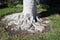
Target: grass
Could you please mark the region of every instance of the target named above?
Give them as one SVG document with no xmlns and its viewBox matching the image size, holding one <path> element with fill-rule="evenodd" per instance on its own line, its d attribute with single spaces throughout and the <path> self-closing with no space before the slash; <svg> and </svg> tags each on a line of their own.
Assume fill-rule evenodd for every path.
<svg viewBox="0 0 60 40">
<path fill-rule="evenodd" d="M 52 22 L 50 23 L 51 29 L 52 27 L 52 32 L 45 33 L 41 34 L 29 35 L 25 35 L 27 36 L 23 35 L 23 36 L 17 35 L 19 36 L 16 35 L 12 36 L 7 32 L 6 31 L 4 27 L 0 27 L 0 40 L 60 40 L 60 15 L 52 15 L 48 17 Z M 1 16 L 5 15 L 9 13 L 10 14 L 14 12 L 21 12 L 22 10 L 22 8 L 6 8 L 4 9 L 0 9 L 0 16 Z M 38 10 L 39 10 L 39 9 L 38 8 Z"/>
<path fill-rule="evenodd" d="M 7 15 L 5 14 L 10 14 L 16 12 L 21 12 L 22 10 L 22 8 L 7 8 L 3 9 L 0 9 L 0 16 Z"/>
</svg>

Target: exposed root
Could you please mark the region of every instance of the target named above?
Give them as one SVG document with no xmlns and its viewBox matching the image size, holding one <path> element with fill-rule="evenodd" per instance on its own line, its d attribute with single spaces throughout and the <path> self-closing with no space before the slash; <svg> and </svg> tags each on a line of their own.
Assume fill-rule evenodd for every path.
<svg viewBox="0 0 60 40">
<path fill-rule="evenodd" d="M 32 33 L 39 32 L 43 32 L 41 31 L 45 30 L 45 26 L 48 26 L 46 24 L 50 22 L 48 21 L 43 22 L 43 20 L 38 18 L 39 17 L 36 17 L 37 21 L 36 23 L 32 15 L 29 14 L 25 15 L 18 13 L 14 14 L 11 15 L 5 16 L 6 17 L 1 20 L 6 23 L 6 28 L 12 27 L 10 29 L 11 31 L 14 30 L 16 31 L 20 29 L 21 30 L 25 30 Z M 45 24 L 44 25 L 44 23 L 45 23 Z"/>
</svg>

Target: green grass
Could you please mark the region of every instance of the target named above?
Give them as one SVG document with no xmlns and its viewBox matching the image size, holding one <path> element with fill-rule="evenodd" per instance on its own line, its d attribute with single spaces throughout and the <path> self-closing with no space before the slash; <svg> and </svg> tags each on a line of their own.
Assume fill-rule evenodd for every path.
<svg viewBox="0 0 60 40">
<path fill-rule="evenodd" d="M 22 8 L 7 8 L 3 9 L 0 9 L 0 16 L 7 15 L 5 14 L 10 14 L 16 12 L 21 12 L 22 10 Z"/>
<path fill-rule="evenodd" d="M 54 15 L 47 17 L 53 22 L 50 23 L 51 29 L 52 27 L 52 32 L 45 33 L 41 34 L 30 35 L 24 36 L 26 35 L 20 36 L 15 35 L 13 36 L 9 35 L 8 31 L 7 33 L 6 30 L 5 31 L 4 27 L 0 27 L 0 40 L 60 40 L 60 15 L 58 15 L 58 17 Z M 10 14 L 14 12 L 21 12 L 22 10 L 22 8 L 6 8 L 4 9 L 0 9 L 0 16 L 1 16 L 5 15 L 9 13 Z"/>
</svg>

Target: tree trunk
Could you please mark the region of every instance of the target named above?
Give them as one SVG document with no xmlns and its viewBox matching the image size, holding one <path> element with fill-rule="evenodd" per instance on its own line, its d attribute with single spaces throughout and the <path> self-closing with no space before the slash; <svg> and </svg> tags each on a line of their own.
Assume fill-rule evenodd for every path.
<svg viewBox="0 0 60 40">
<path fill-rule="evenodd" d="M 31 16 L 35 17 L 37 12 L 36 4 L 36 0 L 23 0 L 23 11 L 24 15 L 33 15 Z"/>
</svg>

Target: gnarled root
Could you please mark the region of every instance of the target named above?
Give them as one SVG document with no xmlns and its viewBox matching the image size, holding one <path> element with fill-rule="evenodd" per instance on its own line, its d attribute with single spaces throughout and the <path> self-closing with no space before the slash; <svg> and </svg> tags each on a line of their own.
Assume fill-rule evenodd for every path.
<svg viewBox="0 0 60 40">
<path fill-rule="evenodd" d="M 6 24 L 6 28 L 10 28 L 9 30 L 15 30 L 16 31 L 20 29 L 20 30 L 25 30 L 32 33 L 35 33 L 35 32 L 42 32 L 43 30 L 45 30 L 45 27 L 44 26 L 47 26 L 46 24 L 42 24 L 43 21 L 42 19 L 38 19 L 38 17 L 35 18 L 37 19 L 37 22 L 35 22 L 35 20 L 33 19 L 33 16 L 29 14 L 24 15 L 23 13 L 21 14 L 20 13 L 16 13 L 16 14 L 8 15 L 8 16 L 5 16 L 5 18 L 2 19 L 2 21 L 5 21 Z M 45 22 L 46 23 L 46 22 Z M 11 28 L 10 27 L 11 27 Z"/>
</svg>

